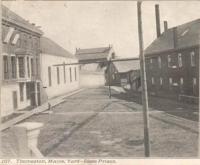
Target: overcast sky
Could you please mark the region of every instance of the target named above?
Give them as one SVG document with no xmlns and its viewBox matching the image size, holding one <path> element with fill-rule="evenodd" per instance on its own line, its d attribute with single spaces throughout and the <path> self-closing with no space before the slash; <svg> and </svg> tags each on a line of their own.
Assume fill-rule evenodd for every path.
<svg viewBox="0 0 200 165">
<path fill-rule="evenodd" d="M 45 1 L 11 2 L 4 2 L 2 3 L 24 18 L 32 22 L 41 27 L 46 36 L 52 39 L 69 51 L 74 52 L 76 47 L 81 48 L 87 48 L 107 46 L 110 44 L 113 46 L 117 56 L 124 57 L 134 57 L 138 56 L 138 45 L 137 10 L 136 1 L 129 1 L 125 2 L 121 1 L 73 1 L 60 1 L 56 2 L 50 1 L 43 2 Z M 196 1 L 166 1 L 160 2 L 155 1 L 149 2 L 142 2 L 144 40 L 146 48 L 156 37 L 154 4 L 160 4 L 161 26 L 163 32 L 163 21 L 168 20 L 168 26 L 170 27 L 178 25 L 200 18 L 200 2 Z"/>
</svg>

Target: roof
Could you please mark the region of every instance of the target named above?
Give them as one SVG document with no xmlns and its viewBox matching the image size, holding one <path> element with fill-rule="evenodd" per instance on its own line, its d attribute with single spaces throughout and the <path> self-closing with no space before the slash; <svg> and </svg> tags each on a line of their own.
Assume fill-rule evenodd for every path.
<svg viewBox="0 0 200 165">
<path fill-rule="evenodd" d="M 101 48 L 97 48 L 83 49 L 76 49 L 76 54 L 75 52 L 76 57 L 80 60 L 94 60 L 103 59 L 107 58 L 109 54 L 112 47 L 99 47 Z"/>
<path fill-rule="evenodd" d="M 56 56 L 66 57 L 71 58 L 75 58 L 72 54 L 53 41 L 50 39 L 46 37 L 41 37 L 41 49 L 42 53 L 44 53 Z"/>
<path fill-rule="evenodd" d="M 133 70 L 139 70 L 140 68 L 140 61 L 138 60 L 132 60 L 128 61 L 117 61 L 112 63 L 115 65 L 115 66 L 118 72 L 127 72 Z"/>
<path fill-rule="evenodd" d="M 39 34 L 43 34 L 43 33 L 39 28 L 32 24 L 27 21 L 12 11 L 8 8 L 6 6 L 2 5 L 2 19 L 9 22 L 13 23 L 19 26 L 29 30 L 35 32 Z"/>
<path fill-rule="evenodd" d="M 176 27 L 177 31 L 177 49 L 189 47 L 198 45 L 199 43 L 199 37 L 200 23 L 200 19 L 199 19 L 192 21 L 178 26 Z M 174 31 L 173 33 L 174 28 L 170 28 L 165 32 L 162 33 L 161 36 L 156 39 L 146 48 L 145 53 L 146 55 L 156 53 L 174 49 Z"/>
</svg>

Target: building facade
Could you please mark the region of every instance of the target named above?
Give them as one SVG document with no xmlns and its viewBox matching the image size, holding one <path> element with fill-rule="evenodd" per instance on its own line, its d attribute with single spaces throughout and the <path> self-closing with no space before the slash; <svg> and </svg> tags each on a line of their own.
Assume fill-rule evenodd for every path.
<svg viewBox="0 0 200 165">
<path fill-rule="evenodd" d="M 104 86 L 106 83 L 105 71 L 107 67 L 108 63 L 109 60 L 115 58 L 115 53 L 112 46 L 107 46 L 109 47 L 92 48 L 88 49 L 79 49 L 81 48 L 76 49 L 76 54 L 75 54 L 79 61 L 79 63 L 83 63 L 80 66 L 80 85 L 86 87 L 91 87 Z"/>
<path fill-rule="evenodd" d="M 146 73 L 147 77 L 148 89 L 149 93 L 154 95 L 171 98 L 175 98 L 181 100 L 189 100 L 194 102 L 198 102 L 199 92 L 199 36 L 200 20 L 198 19 L 169 29 L 165 27 L 165 31 L 161 34 L 158 37 L 145 51 L 146 65 Z"/>
<path fill-rule="evenodd" d="M 3 71 L 3 79 L 1 91 L 1 99 L 2 116 L 6 116 L 12 114 L 15 110 L 23 109 L 29 106 L 35 106 L 40 105 L 40 69 L 40 38 L 43 32 L 37 28 L 34 24 L 31 24 L 4 6 L 2 6 L 2 41 Z"/>
<path fill-rule="evenodd" d="M 135 90 L 139 90 L 140 86 L 141 86 L 140 79 L 140 65 L 139 60 L 130 60 L 128 61 L 115 61 L 110 64 L 110 68 L 107 68 L 106 73 L 106 84 L 108 85 L 110 80 L 110 85 L 120 86 L 125 88 Z"/>
<path fill-rule="evenodd" d="M 79 88 L 79 69 L 78 64 L 74 65 L 68 65 L 56 66 L 54 65 L 61 64 L 65 64 L 78 63 L 78 60 L 75 58 L 76 57 L 66 50 L 50 39 L 42 36 L 41 41 L 41 76 L 43 89 L 42 90 L 42 102 L 45 102 L 47 99 L 55 97 L 66 93 Z"/>
</svg>

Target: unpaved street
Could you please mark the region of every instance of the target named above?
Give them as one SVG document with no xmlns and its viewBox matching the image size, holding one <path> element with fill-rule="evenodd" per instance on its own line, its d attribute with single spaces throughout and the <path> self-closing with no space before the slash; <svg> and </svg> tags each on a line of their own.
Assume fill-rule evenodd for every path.
<svg viewBox="0 0 200 165">
<path fill-rule="evenodd" d="M 65 102 L 53 108 L 53 113 L 47 114 L 38 114 L 26 120 L 29 121 L 33 121 L 44 122 L 45 125 L 41 132 L 39 139 L 39 148 L 45 156 L 52 157 L 144 157 L 143 130 L 143 119 L 141 106 L 135 103 L 115 98 L 109 99 L 107 89 L 102 87 L 103 88 L 88 89 L 67 98 Z M 151 156 L 156 157 L 194 157 L 197 155 L 198 143 L 198 126 L 197 122 L 182 119 L 167 115 L 165 112 L 151 110 L 150 115 L 150 134 Z"/>
</svg>

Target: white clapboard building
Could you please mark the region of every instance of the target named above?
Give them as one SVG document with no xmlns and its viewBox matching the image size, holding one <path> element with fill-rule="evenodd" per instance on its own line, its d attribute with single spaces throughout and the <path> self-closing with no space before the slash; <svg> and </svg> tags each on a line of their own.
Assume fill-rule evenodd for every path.
<svg viewBox="0 0 200 165">
<path fill-rule="evenodd" d="M 66 93 L 75 90 L 79 88 L 79 69 L 78 65 L 55 66 L 55 65 L 60 64 L 65 64 L 76 63 L 79 61 L 72 54 L 47 37 L 42 37 L 41 40 L 41 76 L 43 88 L 42 97 L 43 101 L 47 99 L 48 98 L 52 98 Z"/>
</svg>

